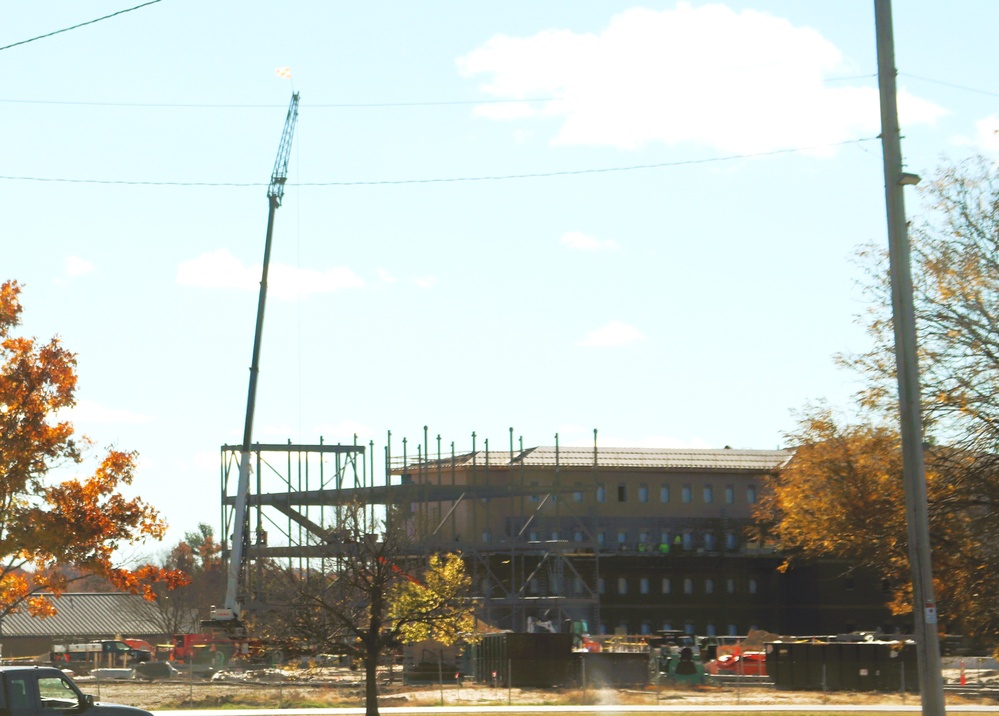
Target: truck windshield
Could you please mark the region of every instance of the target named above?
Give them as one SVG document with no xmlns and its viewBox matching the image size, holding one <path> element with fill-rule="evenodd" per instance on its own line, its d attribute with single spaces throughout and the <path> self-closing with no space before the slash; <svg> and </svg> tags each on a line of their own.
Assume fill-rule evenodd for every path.
<svg viewBox="0 0 999 716">
<path fill-rule="evenodd" d="M 37 681 L 42 709 L 65 710 L 76 709 L 80 705 L 78 692 L 72 687 L 69 681 L 59 676 L 40 676 Z"/>
</svg>

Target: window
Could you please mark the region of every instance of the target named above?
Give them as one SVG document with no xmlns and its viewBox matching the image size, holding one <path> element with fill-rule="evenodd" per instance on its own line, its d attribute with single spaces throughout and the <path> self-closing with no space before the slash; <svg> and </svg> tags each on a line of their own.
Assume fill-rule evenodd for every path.
<svg viewBox="0 0 999 716">
<path fill-rule="evenodd" d="M 716 636 L 717 634 L 716 628 L 714 624 L 710 623 L 706 625 L 706 632 L 707 636 L 712 637 Z"/>
<path fill-rule="evenodd" d="M 708 484 L 703 487 L 703 500 L 705 504 L 709 504 L 713 502 L 713 486 L 710 484 Z"/>
<path fill-rule="evenodd" d="M 624 549 L 627 547 L 628 535 L 627 531 L 619 531 L 618 536 L 618 541 L 619 549 Z"/>
<path fill-rule="evenodd" d="M 710 578 L 706 578 L 704 584 L 704 588 L 705 594 L 714 594 L 714 581 Z"/>
<path fill-rule="evenodd" d="M 627 502 L 627 486 L 624 484 L 619 484 L 617 487 L 617 502 Z"/>
<path fill-rule="evenodd" d="M 751 504 L 755 504 L 757 500 L 757 496 L 756 487 L 752 485 L 747 487 L 747 503 Z"/>
<path fill-rule="evenodd" d="M 725 502 L 728 504 L 733 504 L 735 499 L 735 489 L 733 485 L 727 485 L 725 489 Z"/>
<path fill-rule="evenodd" d="M 726 581 L 726 589 L 727 593 L 732 594 L 735 592 L 735 580 L 732 578 L 728 578 Z"/>
<path fill-rule="evenodd" d="M 606 542 L 606 533 L 604 530 L 600 530 L 597 534 L 597 542 L 599 547 L 604 547 Z"/>
<path fill-rule="evenodd" d="M 696 632 L 695 625 L 689 622 L 684 624 L 684 632 L 689 635 L 694 635 Z"/>
<path fill-rule="evenodd" d="M 639 502 L 644 503 L 649 502 L 649 489 L 647 484 L 641 484 L 639 488 L 638 494 Z"/>
<path fill-rule="evenodd" d="M 539 584 L 537 578 L 533 578 L 529 580 L 529 589 L 530 593 L 535 594 L 539 593 Z"/>
<path fill-rule="evenodd" d="M 553 530 L 551 534 L 551 538 L 554 542 L 555 541 L 559 539 L 559 534 L 557 530 Z"/>
<path fill-rule="evenodd" d="M 737 540 L 736 535 L 733 531 L 728 531 L 725 535 L 725 545 L 726 549 L 732 550 L 737 548 Z"/>
<path fill-rule="evenodd" d="M 537 531 L 533 530 L 528 533 L 529 541 L 534 542 L 538 541 L 538 535 Z"/>
<path fill-rule="evenodd" d="M 672 624 L 669 622 L 664 622 L 662 628 L 663 631 L 671 631 L 672 629 Z"/>
<path fill-rule="evenodd" d="M 482 535 L 482 543 L 486 543 L 490 542 L 491 538 L 491 530 L 487 528 L 483 530 Z"/>
<path fill-rule="evenodd" d="M 583 494 L 581 491 L 577 491 L 573 493 L 573 500 L 576 502 L 582 502 L 583 500 Z"/>
<path fill-rule="evenodd" d="M 598 578 L 598 594 L 606 594 L 606 582 L 604 578 Z"/>
<path fill-rule="evenodd" d="M 617 581 L 617 590 L 619 595 L 627 595 L 628 591 L 627 579 L 623 577 L 619 577 Z"/>
<path fill-rule="evenodd" d="M 32 706 L 29 694 L 28 683 L 26 678 L 19 678 L 12 675 L 8 679 L 9 709 L 13 712 L 34 710 Z"/>
<path fill-rule="evenodd" d="M 640 626 L 640 633 L 643 635 L 648 635 L 652 633 L 651 623 L 647 621 L 643 621 Z"/>
<path fill-rule="evenodd" d="M 844 578 L 844 589 L 848 591 L 853 591 L 855 587 L 855 583 L 854 578 L 850 577 Z"/>
<path fill-rule="evenodd" d="M 536 494 L 530 494 L 530 502 L 536 502 L 540 501 L 540 495 Z M 536 487 L 540 484 L 536 481 L 532 481 L 530 484 L 531 487 Z"/>
<path fill-rule="evenodd" d="M 758 590 L 758 584 L 756 578 L 750 578 L 748 584 L 748 590 L 750 594 L 756 594 Z"/>
<path fill-rule="evenodd" d="M 715 536 L 713 532 L 706 532 L 703 539 L 704 545 L 705 550 L 710 551 L 714 551 L 716 548 L 716 541 Z"/>
<path fill-rule="evenodd" d="M 684 594 L 693 594 L 693 580 L 689 578 L 685 578 L 683 584 Z"/>
<path fill-rule="evenodd" d="M 640 578 L 640 594 L 650 594 L 650 580 L 646 577 Z"/>
<path fill-rule="evenodd" d="M 693 540 L 693 533 L 689 530 L 685 530 L 682 536 L 682 545 L 684 550 L 692 550 L 694 545 Z"/>
<path fill-rule="evenodd" d="M 487 577 L 488 578 L 483 578 L 481 588 L 483 594 L 487 597 L 491 596 L 492 592 L 492 585 L 491 580 Z"/>
<path fill-rule="evenodd" d="M 690 503 L 692 500 L 692 490 L 691 485 L 687 484 L 682 486 L 682 499 L 683 503 Z"/>
<path fill-rule="evenodd" d="M 602 503 L 606 501 L 606 490 L 604 485 L 598 483 L 596 487 L 596 500 L 598 503 Z"/>
<path fill-rule="evenodd" d="M 672 590 L 671 579 L 667 577 L 663 577 L 661 584 L 661 590 L 662 594 L 671 594 Z"/>
<path fill-rule="evenodd" d="M 670 489 L 669 485 L 662 485 L 660 488 L 660 502 L 664 503 L 668 503 L 670 500 Z"/>
<path fill-rule="evenodd" d="M 738 635 L 737 624 L 727 624 L 727 634 L 730 636 L 734 636 Z"/>
<path fill-rule="evenodd" d="M 574 589 L 574 593 L 578 595 L 583 594 L 585 586 L 583 580 L 579 577 L 575 577 L 573 583 Z"/>
<path fill-rule="evenodd" d="M 660 544 L 664 544 L 669 545 L 671 544 L 671 533 L 667 530 L 662 530 L 660 534 Z"/>
<path fill-rule="evenodd" d="M 38 689 L 44 710 L 79 711 L 81 705 L 77 693 L 66 679 L 58 676 L 39 676 L 37 680 Z"/>
<path fill-rule="evenodd" d="M 577 529 L 574 533 L 574 541 L 578 543 L 579 542 L 583 542 L 584 540 L 584 535 L 582 531 Z"/>
</svg>

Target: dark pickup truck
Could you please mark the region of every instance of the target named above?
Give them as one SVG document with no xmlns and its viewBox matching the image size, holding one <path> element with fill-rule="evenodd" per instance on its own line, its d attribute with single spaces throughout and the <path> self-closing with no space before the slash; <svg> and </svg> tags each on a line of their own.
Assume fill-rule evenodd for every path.
<svg viewBox="0 0 999 716">
<path fill-rule="evenodd" d="M 83 694 L 71 678 L 58 669 L 50 667 L 18 666 L 0 666 L 0 716 L 152 716 L 148 711 L 132 707 L 95 702 L 92 696 Z"/>
</svg>

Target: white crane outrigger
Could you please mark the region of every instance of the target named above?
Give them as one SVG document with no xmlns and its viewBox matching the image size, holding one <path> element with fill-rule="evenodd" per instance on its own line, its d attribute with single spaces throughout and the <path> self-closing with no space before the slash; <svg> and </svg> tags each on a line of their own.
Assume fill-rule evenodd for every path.
<svg viewBox="0 0 999 716">
<path fill-rule="evenodd" d="M 267 282 L 275 212 L 282 202 L 294 130 L 298 114 L 299 92 L 292 95 L 268 191 L 269 209 L 253 346 L 243 438 L 240 451 L 240 460 L 233 523 L 232 546 L 229 556 L 225 602 L 222 608 L 213 608 L 211 618 L 213 622 L 238 623 L 242 609 L 237 593 L 241 574 L 246 555 L 248 538 L 247 506 L 250 482 L 250 453 L 261 342 L 267 290 Z"/>
</svg>

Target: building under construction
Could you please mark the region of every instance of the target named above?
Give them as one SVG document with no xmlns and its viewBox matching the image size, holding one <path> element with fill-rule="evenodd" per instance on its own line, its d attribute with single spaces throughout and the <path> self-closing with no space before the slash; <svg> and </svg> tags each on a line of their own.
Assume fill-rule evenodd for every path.
<svg viewBox="0 0 999 716">
<path fill-rule="evenodd" d="M 596 430 L 592 447 L 515 446 L 511 429 L 508 449 L 496 450 L 472 435 L 470 450 L 442 450 L 439 436 L 431 446 L 425 429 L 420 441 L 389 440 L 377 470 L 373 458 L 374 445 L 254 445 L 251 451 L 254 476 L 247 502 L 245 560 L 241 590 L 251 604 L 257 580 L 254 564 L 265 557 L 303 566 L 336 555 L 339 507 L 355 501 L 368 506 L 372 534 L 387 514 L 405 522 L 419 552 L 461 552 L 483 605 L 482 620 L 500 629 L 564 631 L 567 622 L 592 633 L 645 634 L 668 628 L 706 635 L 744 634 L 754 627 L 785 634 L 820 634 L 879 628 L 894 631 L 881 581 L 838 562 L 817 562 L 780 572 L 781 558 L 769 545 L 752 540 L 752 513 L 768 475 L 792 457 L 783 450 L 681 449 L 598 447 Z M 236 476 L 240 446 L 222 447 L 222 522 L 227 536 L 233 533 Z"/>
</svg>

